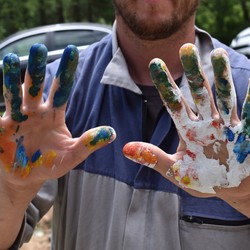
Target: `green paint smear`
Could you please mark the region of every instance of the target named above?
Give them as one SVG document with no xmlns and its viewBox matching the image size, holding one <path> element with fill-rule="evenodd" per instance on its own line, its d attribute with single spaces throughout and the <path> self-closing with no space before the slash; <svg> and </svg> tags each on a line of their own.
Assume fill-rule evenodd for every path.
<svg viewBox="0 0 250 250">
<path fill-rule="evenodd" d="M 244 120 L 243 132 L 245 132 L 249 137 L 250 135 L 250 91 L 249 89 L 244 103 L 244 105 L 242 111 L 242 120 Z"/>
<path fill-rule="evenodd" d="M 223 111 L 225 114 L 229 114 L 230 104 L 231 87 L 227 79 L 225 78 L 224 73 L 226 69 L 226 62 L 224 58 L 222 57 L 212 57 L 212 62 L 215 78 L 216 93 L 217 99 L 219 99 L 221 103 Z"/>
<path fill-rule="evenodd" d="M 181 58 L 182 63 L 184 71 L 189 83 L 190 89 L 192 93 L 199 96 L 201 92 L 202 92 L 204 79 L 201 73 L 201 70 L 198 61 L 197 57 L 194 52 L 192 55 L 182 55 Z"/>
<path fill-rule="evenodd" d="M 156 63 L 152 63 L 150 66 L 150 73 L 152 80 L 159 92 L 162 97 L 166 102 L 171 111 L 179 111 L 182 106 L 178 99 L 178 96 L 176 96 L 173 90 L 174 90 L 165 71 L 162 69 L 160 64 Z"/>
<path fill-rule="evenodd" d="M 216 56 L 212 57 L 212 62 L 214 73 L 216 77 L 221 77 L 223 74 L 226 68 L 226 62 L 224 58 L 222 57 L 214 57 Z"/>
<path fill-rule="evenodd" d="M 110 139 L 114 134 L 114 130 L 110 128 L 102 128 L 97 131 L 95 136 L 92 141 L 91 140 L 89 144 L 92 146 L 95 146 L 101 142 L 110 141 Z"/>
</svg>

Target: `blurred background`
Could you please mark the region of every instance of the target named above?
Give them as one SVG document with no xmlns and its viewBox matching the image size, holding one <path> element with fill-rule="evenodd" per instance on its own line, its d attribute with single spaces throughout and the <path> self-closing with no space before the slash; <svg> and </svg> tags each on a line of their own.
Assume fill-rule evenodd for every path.
<svg viewBox="0 0 250 250">
<path fill-rule="evenodd" d="M 236 37 L 239 32 L 246 28 L 250 26 L 250 0 L 201 0 L 201 5 L 198 11 L 197 16 L 197 26 L 198 26 L 208 31 L 213 36 L 228 45 L 230 45 L 232 40 Z"/>
<path fill-rule="evenodd" d="M 4 0 L 0 0 L 0 4 L 1 8 L 0 13 L 0 40 L 18 31 L 34 27 L 57 23 L 74 22 L 94 22 L 106 24 L 113 24 L 114 16 L 111 0 L 41 0 L 37 1 L 29 0 L 24 1 L 16 0 L 8 1 Z M 250 25 L 250 0 L 201 0 L 201 4 L 197 16 L 197 24 L 198 26 L 207 30 L 214 36 L 223 42 L 229 45 L 234 37 L 242 30 Z"/>
<path fill-rule="evenodd" d="M 14 34 L 11 39 L 20 39 L 16 32 L 34 28 L 38 31 L 37 27 L 54 24 L 65 23 L 93 23 L 105 25 L 105 27 L 97 25 L 95 29 L 99 30 L 105 35 L 109 33 L 112 24 L 114 20 L 114 12 L 111 0 L 41 0 L 37 1 L 31 0 L 27 0 L 23 1 L 17 0 L 8 1 L 4 0 L 0 0 L 0 45 L 6 43 L 6 38 Z M 250 0 L 201 0 L 201 5 L 197 14 L 197 26 L 208 31 L 210 34 L 226 44 L 245 54 L 250 58 Z M 52 208 L 38 225 L 30 243 L 24 245 L 21 250 L 45 250 L 50 249 L 51 231 L 51 224 Z M 51 60 L 61 55 L 61 50 L 60 52 L 51 54 Z M 21 59 L 22 67 L 26 66 L 27 58 Z M 0 93 L 0 111 L 4 106 Z M 83 27 L 82 29 L 90 31 L 95 27 L 89 28 Z M 35 33 L 24 33 L 28 36 L 34 36 Z M 0 90 L 2 86 L 2 77 L 0 76 Z M 50 28 L 46 27 L 46 34 L 50 32 Z M 1 75 L 2 65 L 0 61 L 0 75 Z M 76 44 L 80 46 L 89 44 Z M 94 35 L 98 39 L 102 37 Z M 14 40 L 8 40 L 12 44 Z M 95 42 L 94 40 L 87 42 L 89 43 Z M 75 29 L 71 25 L 71 30 Z M 69 33 L 65 32 L 65 36 Z"/>
<path fill-rule="evenodd" d="M 114 16 L 111 0 L 41 0 L 37 1 L 29 0 L 24 1 L 16 0 L 8 1 L 4 0 L 0 0 L 0 40 L 16 32 L 17 31 L 39 26 L 58 23 L 73 22 L 95 22 L 113 24 Z"/>
</svg>

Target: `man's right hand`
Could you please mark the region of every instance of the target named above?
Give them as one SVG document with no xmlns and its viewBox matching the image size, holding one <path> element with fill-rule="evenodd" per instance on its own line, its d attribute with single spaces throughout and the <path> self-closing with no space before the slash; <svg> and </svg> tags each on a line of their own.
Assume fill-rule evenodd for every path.
<svg viewBox="0 0 250 250">
<path fill-rule="evenodd" d="M 42 99 L 43 83 L 45 75 L 47 50 L 45 46 L 40 44 L 35 44 L 30 51 L 30 55 L 23 88 L 20 86 L 20 71 L 19 58 L 13 54 L 6 55 L 4 59 L 4 95 L 6 106 L 6 112 L 0 120 L 0 160 L 2 168 L 2 174 L 16 182 L 28 182 L 30 179 L 42 181 L 53 178 L 57 178 L 63 175 L 78 164 L 87 158 L 87 156 L 95 150 L 109 143 L 115 139 L 115 133 L 113 129 L 109 127 L 101 127 L 95 128 L 86 132 L 79 138 L 72 138 L 65 123 L 65 111 L 66 105 L 74 79 L 74 75 L 78 61 L 78 51 L 76 47 L 71 45 L 66 48 L 63 55 L 51 88 L 50 93 L 45 103 Z"/>
<path fill-rule="evenodd" d="M 71 45 L 66 48 L 62 57 L 47 100 L 44 102 L 42 96 L 46 65 L 47 50 L 45 46 L 40 44 L 35 44 L 31 49 L 23 87 L 20 81 L 20 65 L 19 58 L 14 54 L 7 54 L 4 59 L 4 84 L 3 89 L 6 107 L 6 111 L 0 119 L 0 220 L 0 230 L 1 238 L 0 249 L 5 249 L 11 246 L 17 235 L 27 206 L 46 179 L 55 179 L 61 177 L 78 164 L 86 159 L 94 151 L 108 144 L 114 140 L 116 136 L 113 128 L 106 126 L 99 127 L 88 130 L 83 135 L 78 138 L 73 139 L 65 123 L 65 111 L 68 98 L 73 84 L 74 76 L 78 61 L 78 51 L 76 47 Z M 10 231 L 5 229 L 10 227 Z"/>
</svg>

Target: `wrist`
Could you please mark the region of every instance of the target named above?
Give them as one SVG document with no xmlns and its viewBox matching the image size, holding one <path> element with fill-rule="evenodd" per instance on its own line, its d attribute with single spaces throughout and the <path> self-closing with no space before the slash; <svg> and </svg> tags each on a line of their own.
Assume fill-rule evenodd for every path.
<svg viewBox="0 0 250 250">
<path fill-rule="evenodd" d="M 1 233 L 0 249 L 7 249 L 12 245 L 16 238 L 20 230 L 23 220 L 25 212 L 29 204 L 40 188 L 43 183 L 36 183 L 29 181 L 26 183 L 23 181 L 15 181 L 13 176 L 9 177 L 10 174 L 0 173 L 0 192 L 1 196 L 0 203 L 0 235 Z M 6 230 L 6 228 L 11 228 L 11 230 Z"/>
<path fill-rule="evenodd" d="M 238 211 L 243 214 L 247 217 L 250 218 L 250 194 L 244 194 L 246 195 L 234 196 L 219 196 L 219 198 L 221 198 L 230 205 Z"/>
<path fill-rule="evenodd" d="M 0 175 L 0 192 L 3 199 L 3 196 L 6 200 L 6 202 L 9 202 L 14 205 L 14 204 L 18 203 L 19 205 L 23 203 L 24 204 L 26 204 L 31 201 L 41 187 L 44 181 L 36 182 L 23 178 L 17 178 L 16 176 L 8 174 L 3 173 L 1 174 Z"/>
</svg>

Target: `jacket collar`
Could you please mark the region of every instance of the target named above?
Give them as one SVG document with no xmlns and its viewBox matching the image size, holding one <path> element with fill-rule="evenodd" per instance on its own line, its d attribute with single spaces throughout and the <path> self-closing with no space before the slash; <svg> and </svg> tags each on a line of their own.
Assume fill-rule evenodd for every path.
<svg viewBox="0 0 250 250">
<path fill-rule="evenodd" d="M 129 73 L 126 62 L 123 55 L 121 50 L 118 44 L 116 32 L 116 22 L 114 22 L 112 36 L 112 59 L 107 66 L 101 80 L 101 83 L 123 88 L 131 91 L 137 94 L 143 94 L 139 88 L 136 84 L 132 79 Z M 211 52 L 214 48 L 211 36 L 206 32 L 196 27 L 196 37 L 195 44 L 199 51 L 201 59 L 201 63 L 204 71 L 207 77 L 207 78 L 211 85 L 213 84 L 213 72 L 210 57 Z M 195 106 L 192 99 L 190 91 L 188 86 L 186 77 L 184 75 L 181 82 L 180 87 L 183 94 L 192 109 L 193 108 L 195 111 Z"/>
</svg>

